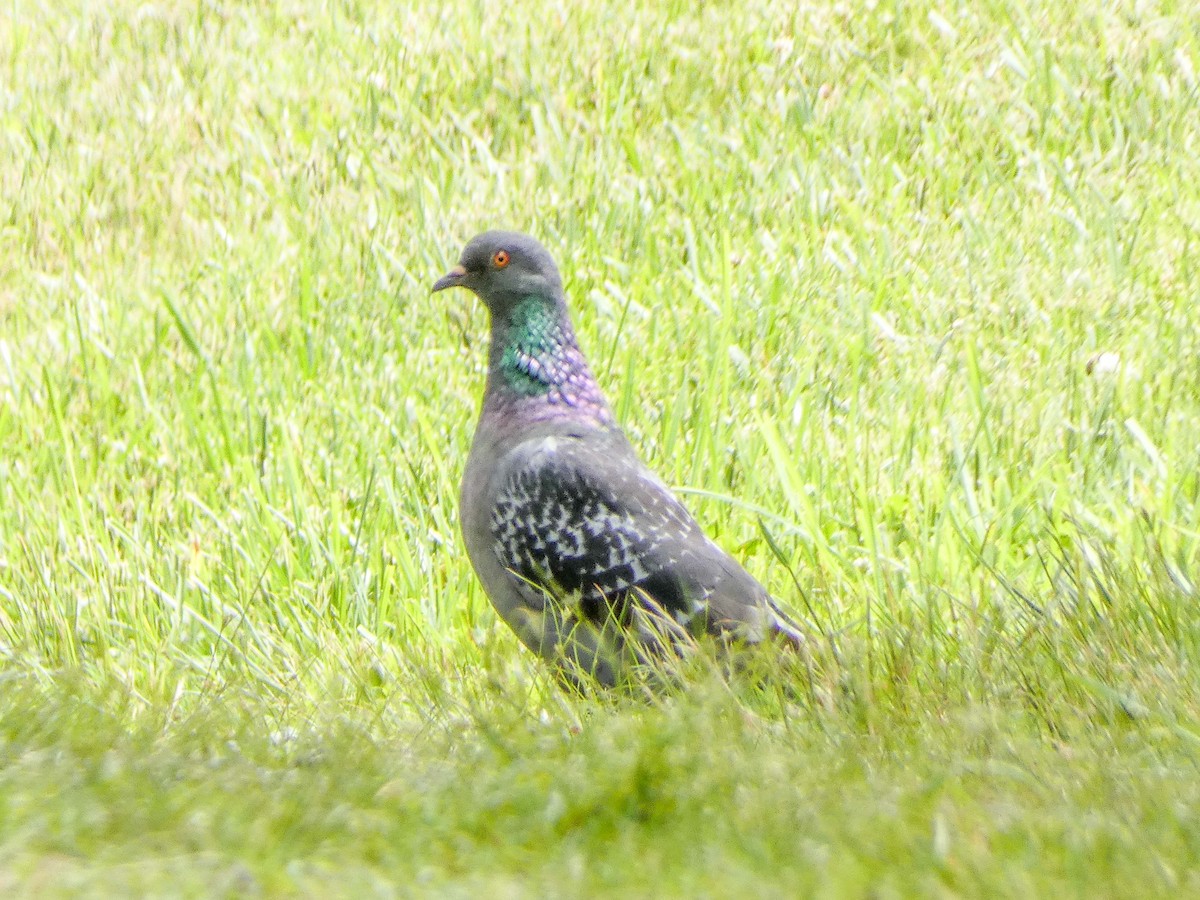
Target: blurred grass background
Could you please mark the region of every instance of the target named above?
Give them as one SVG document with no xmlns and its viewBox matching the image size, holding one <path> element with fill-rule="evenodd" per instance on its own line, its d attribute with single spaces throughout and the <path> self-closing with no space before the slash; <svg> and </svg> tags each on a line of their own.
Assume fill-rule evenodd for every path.
<svg viewBox="0 0 1200 900">
<path fill-rule="evenodd" d="M 0 763 L 0 885 L 28 893 L 273 894 L 778 894 L 1171 894 L 1196 888 L 1197 625 L 1195 621 L 1200 390 L 1194 239 L 1200 219 L 1199 14 L 1186 4 L 1127 2 L 1072 9 L 1044 3 L 664 4 L 96 3 L 12 2 L 0 21 Z M 467 565 L 457 531 L 457 488 L 482 385 L 485 313 L 472 298 L 427 294 L 468 237 L 490 226 L 532 231 L 560 261 L 582 342 L 632 439 L 718 540 L 826 636 L 814 684 L 791 699 L 709 683 L 651 706 L 564 698 L 492 614 Z M 773 557 L 760 520 L 796 574 Z"/>
</svg>

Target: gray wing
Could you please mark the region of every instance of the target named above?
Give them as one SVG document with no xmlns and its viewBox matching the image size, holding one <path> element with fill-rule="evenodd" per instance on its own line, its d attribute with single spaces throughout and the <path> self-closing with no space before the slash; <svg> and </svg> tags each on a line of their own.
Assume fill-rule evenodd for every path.
<svg viewBox="0 0 1200 900">
<path fill-rule="evenodd" d="M 611 616 L 627 622 L 629 602 L 647 596 L 677 623 L 695 631 L 724 631 L 737 626 L 751 640 L 761 639 L 769 614 L 767 593 L 742 567 L 706 537 L 697 522 L 660 481 L 637 459 L 627 443 L 599 442 L 568 436 L 550 436 L 531 441 L 512 452 L 501 469 L 491 517 L 492 547 L 501 564 L 520 580 L 559 597 L 577 596 L 583 616 L 598 623 Z"/>
</svg>

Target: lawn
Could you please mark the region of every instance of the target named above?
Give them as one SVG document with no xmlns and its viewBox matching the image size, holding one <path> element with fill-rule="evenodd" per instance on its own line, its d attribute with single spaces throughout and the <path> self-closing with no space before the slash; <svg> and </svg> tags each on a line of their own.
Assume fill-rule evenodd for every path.
<svg viewBox="0 0 1200 900">
<path fill-rule="evenodd" d="M 1187 4 L 849 3 L 436 3 L 10 2 L 0 15 L 0 891 L 6 896 L 1176 896 L 1200 892 L 1200 302 L 1200 11 Z M 486 311 L 464 292 L 428 293 L 471 235 L 493 226 L 533 232 L 559 260 L 582 344 L 632 441 L 711 533 L 815 632 L 811 665 L 729 683 L 699 663 L 687 686 L 655 697 L 567 695 L 496 618 L 468 566 L 457 528 L 457 491 L 483 386 Z"/>
</svg>

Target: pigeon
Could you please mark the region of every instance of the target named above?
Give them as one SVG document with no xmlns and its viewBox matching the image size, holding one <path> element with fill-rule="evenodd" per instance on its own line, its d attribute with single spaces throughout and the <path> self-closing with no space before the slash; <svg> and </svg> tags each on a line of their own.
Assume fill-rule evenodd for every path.
<svg viewBox="0 0 1200 900">
<path fill-rule="evenodd" d="M 494 609 L 527 647 L 551 663 L 574 684 L 616 685 L 637 663 L 653 661 L 707 633 L 727 644 L 758 644 L 775 635 L 803 648 L 804 632 L 780 610 L 763 586 L 712 540 L 662 480 L 643 463 L 614 418 L 580 348 L 569 315 L 559 271 L 550 253 L 533 237 L 518 232 L 488 231 L 469 240 L 455 266 L 433 284 L 433 293 L 460 286 L 476 294 L 489 311 L 491 326 L 486 388 L 461 486 L 460 522 L 468 557 Z"/>
</svg>

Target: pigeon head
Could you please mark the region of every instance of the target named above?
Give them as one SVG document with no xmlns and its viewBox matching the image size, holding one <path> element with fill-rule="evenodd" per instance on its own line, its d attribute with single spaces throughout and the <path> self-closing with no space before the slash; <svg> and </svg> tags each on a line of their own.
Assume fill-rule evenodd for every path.
<svg viewBox="0 0 1200 900">
<path fill-rule="evenodd" d="M 471 239 L 462 252 L 458 263 L 432 286 L 433 293 L 455 286 L 464 287 L 476 294 L 487 306 L 492 317 L 501 317 L 515 305 L 532 296 L 557 301 L 563 296 L 560 275 L 552 257 L 540 243 L 529 235 L 516 232 L 487 231 Z"/>
<path fill-rule="evenodd" d="M 489 231 L 472 238 L 462 252 L 459 263 L 431 286 L 434 292 L 457 286 L 473 291 L 488 307 L 491 323 L 488 376 L 481 422 L 525 425 L 539 421 L 585 422 L 601 426 L 612 425 L 612 416 L 580 350 L 568 314 L 558 269 L 549 253 L 534 238 L 517 232 Z"/>
</svg>

